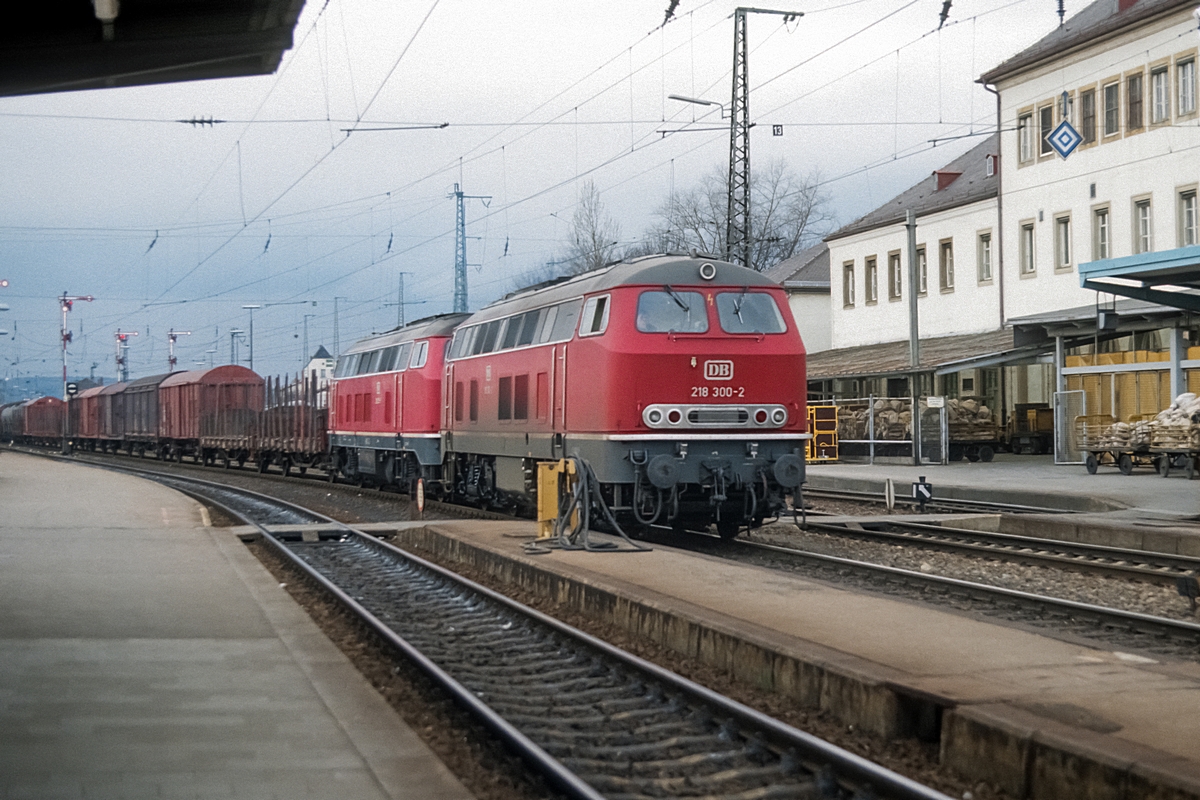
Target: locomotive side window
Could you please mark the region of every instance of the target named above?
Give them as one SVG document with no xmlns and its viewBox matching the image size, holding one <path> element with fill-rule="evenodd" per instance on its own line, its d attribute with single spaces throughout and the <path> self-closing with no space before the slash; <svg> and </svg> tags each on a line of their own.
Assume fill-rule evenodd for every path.
<svg viewBox="0 0 1200 800">
<path fill-rule="evenodd" d="M 497 349 L 510 349 L 516 346 L 522 327 L 524 315 L 519 315 L 509 319 L 503 338 L 502 346 Z"/>
<path fill-rule="evenodd" d="M 383 349 L 378 367 L 378 371 L 383 372 L 387 372 L 393 369 L 400 346 L 396 345 Z"/>
<path fill-rule="evenodd" d="M 559 304 L 557 308 L 558 312 L 554 324 L 550 340 L 554 342 L 567 341 L 571 339 L 574 333 L 576 324 L 579 318 L 582 302 L 578 299 Z"/>
<path fill-rule="evenodd" d="M 699 292 L 681 291 L 665 287 L 660 291 L 646 291 L 639 296 L 637 310 L 636 325 L 639 332 L 652 333 L 705 333 L 708 329 L 708 318 L 703 296 Z"/>
<path fill-rule="evenodd" d="M 589 298 L 586 302 L 583 311 L 583 320 L 581 324 L 579 333 L 581 337 L 603 334 L 607 327 L 609 312 L 609 295 Z"/>
<path fill-rule="evenodd" d="M 413 346 L 411 342 L 407 342 L 399 347 L 399 351 L 396 360 L 395 371 L 405 371 L 408 367 L 410 350 Z"/>
<path fill-rule="evenodd" d="M 371 373 L 377 371 L 376 368 L 382 351 L 377 350 L 361 354 L 357 370 L 355 375 L 362 375 Z"/>
<path fill-rule="evenodd" d="M 771 295 L 760 292 L 724 292 L 717 295 L 716 302 L 721 328 L 727 333 L 782 333 L 786 331 L 786 325 L 775 301 Z"/>
<path fill-rule="evenodd" d="M 428 341 L 422 341 L 412 346 L 412 354 L 411 358 L 408 362 L 408 366 L 413 369 L 418 369 L 424 366 L 427 360 Z"/>
<path fill-rule="evenodd" d="M 527 312 L 524 316 L 524 321 L 519 338 L 517 342 L 517 346 L 525 346 L 533 343 L 538 327 L 542 313 L 542 309 Z"/>
<path fill-rule="evenodd" d="M 335 370 L 334 378 L 340 378 L 355 374 L 359 357 L 358 353 L 341 357 L 338 361 Z"/>
<path fill-rule="evenodd" d="M 553 306 L 546 309 L 545 318 L 539 335 L 537 339 L 538 343 L 543 344 L 550 341 L 558 311 L 558 306 Z"/>
</svg>

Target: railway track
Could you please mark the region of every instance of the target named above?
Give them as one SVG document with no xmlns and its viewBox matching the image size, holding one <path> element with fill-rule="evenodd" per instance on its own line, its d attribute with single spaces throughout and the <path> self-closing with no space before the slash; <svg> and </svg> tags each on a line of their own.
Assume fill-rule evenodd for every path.
<svg viewBox="0 0 1200 800">
<path fill-rule="evenodd" d="M 808 521 L 808 529 L 845 537 L 908 545 L 1023 563 L 1038 563 L 1089 573 L 1142 580 L 1147 582 L 1174 585 L 1180 577 L 1200 575 L 1200 558 L 1114 547 L 948 527 L 902 519 L 887 518 L 876 521 L 863 522 L 857 527 L 813 521 Z"/>
<path fill-rule="evenodd" d="M 940 509 L 952 512 L 985 513 L 1039 514 L 1064 514 L 1077 513 L 1066 509 L 987 501 L 946 498 L 935 498 L 925 504 L 927 509 Z M 887 501 L 881 493 L 851 490 L 839 490 L 804 488 L 804 495 L 807 500 L 817 498 L 883 504 Z M 920 505 L 918 501 L 911 497 L 897 495 L 894 500 L 897 505 L 913 506 Z"/>
<path fill-rule="evenodd" d="M 1200 624 L 1090 604 L 846 558 L 807 552 L 784 546 L 744 540 L 722 540 L 710 534 L 690 534 L 684 537 L 657 530 L 649 539 L 654 542 L 767 567 L 797 572 L 846 587 L 907 597 L 926 603 L 933 599 L 939 605 L 995 617 L 1084 640 L 1192 660 L 1200 660 Z"/>
<path fill-rule="evenodd" d="M 948 800 L 944 795 L 691 682 L 378 539 L 308 509 L 252 491 L 196 478 L 122 466 L 110 466 L 178 489 L 258 529 L 264 541 L 426 673 L 560 791 L 572 798 L 711 797 Z M 320 532 L 279 532 L 292 526 L 320 524 Z"/>
</svg>

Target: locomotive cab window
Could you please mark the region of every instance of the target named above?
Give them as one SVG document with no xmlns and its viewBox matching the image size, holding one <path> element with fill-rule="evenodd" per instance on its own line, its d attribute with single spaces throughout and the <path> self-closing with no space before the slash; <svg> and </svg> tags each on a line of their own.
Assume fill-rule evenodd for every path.
<svg viewBox="0 0 1200 800">
<path fill-rule="evenodd" d="M 335 378 L 341 378 L 355 374 L 359 357 L 358 354 L 345 355 L 339 359 L 335 368 Z"/>
<path fill-rule="evenodd" d="M 407 342 L 402 345 L 398 346 L 398 352 L 395 361 L 395 371 L 404 371 L 408 368 L 409 353 L 412 346 L 412 342 Z"/>
<path fill-rule="evenodd" d="M 361 354 L 356 373 L 356 375 L 362 375 L 376 372 L 382 350 L 377 350 Z"/>
<path fill-rule="evenodd" d="M 378 371 L 383 372 L 392 371 L 396 364 L 396 358 L 400 349 L 400 345 L 395 345 L 384 349 L 378 367 Z"/>
<path fill-rule="evenodd" d="M 583 309 L 582 321 L 579 332 L 580 337 L 599 335 L 603 334 L 607 327 L 609 315 L 609 295 L 588 298 Z"/>
<path fill-rule="evenodd" d="M 643 292 L 639 297 L 637 309 L 636 324 L 638 331 L 648 333 L 703 333 L 708 331 L 707 311 L 702 294 L 697 292 L 676 290 L 665 286 L 663 290 Z"/>
<path fill-rule="evenodd" d="M 422 341 L 412 345 L 412 354 L 408 366 L 413 369 L 418 369 L 424 366 L 427 361 L 428 341 Z"/>
<path fill-rule="evenodd" d="M 722 292 L 717 295 L 716 301 L 721 329 L 727 333 L 741 333 L 770 334 L 786 332 L 786 325 L 774 299 L 770 294 L 759 292 Z"/>
</svg>

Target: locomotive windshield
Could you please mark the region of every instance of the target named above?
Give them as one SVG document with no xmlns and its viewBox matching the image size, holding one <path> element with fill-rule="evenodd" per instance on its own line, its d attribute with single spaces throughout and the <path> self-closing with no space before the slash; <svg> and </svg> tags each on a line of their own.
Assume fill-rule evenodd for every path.
<svg viewBox="0 0 1200 800">
<path fill-rule="evenodd" d="M 723 331 L 727 333 L 782 333 L 786 331 L 786 325 L 773 297 L 769 294 L 758 292 L 724 292 L 717 295 L 716 302 L 720 324 Z"/>
<path fill-rule="evenodd" d="M 665 285 L 662 291 L 643 291 L 638 300 L 636 324 L 639 331 L 649 333 L 705 333 L 708 328 L 707 312 L 702 294 L 696 292 L 675 290 Z"/>
</svg>

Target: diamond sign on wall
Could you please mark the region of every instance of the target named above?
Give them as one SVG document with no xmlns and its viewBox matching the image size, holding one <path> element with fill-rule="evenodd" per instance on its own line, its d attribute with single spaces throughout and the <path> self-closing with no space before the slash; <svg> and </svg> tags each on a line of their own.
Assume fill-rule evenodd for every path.
<svg viewBox="0 0 1200 800">
<path fill-rule="evenodd" d="M 1066 159 L 1082 141 L 1082 137 L 1068 121 L 1064 120 L 1048 135 L 1048 141 L 1050 145 L 1062 158 Z"/>
</svg>

